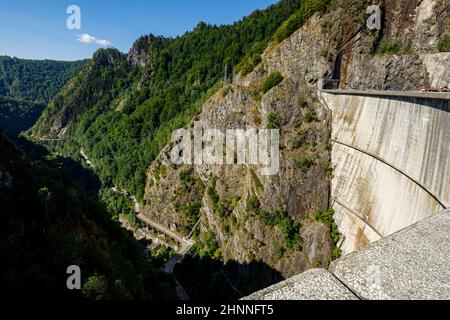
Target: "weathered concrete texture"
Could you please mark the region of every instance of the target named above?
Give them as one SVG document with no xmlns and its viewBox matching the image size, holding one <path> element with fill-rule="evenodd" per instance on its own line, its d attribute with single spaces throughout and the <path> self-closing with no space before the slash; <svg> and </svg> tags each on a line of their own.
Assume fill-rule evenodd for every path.
<svg viewBox="0 0 450 320">
<path fill-rule="evenodd" d="M 345 236 L 345 240 L 341 249 L 346 253 L 354 251 L 377 239 L 371 238 L 372 229 L 382 237 L 387 236 L 426 218 L 432 213 L 438 212 L 443 209 L 433 197 L 412 180 L 401 173 L 373 157 L 349 147 L 333 142 L 333 159 L 334 177 L 332 181 L 332 197 L 338 201 L 341 206 L 346 206 L 349 210 L 342 211 L 335 204 L 336 220 Z M 352 216 L 356 216 L 367 224 L 369 228 L 361 229 L 354 226 L 343 226 L 341 215 L 348 215 L 350 209 Z M 349 238 L 354 234 L 354 239 Z"/>
<path fill-rule="evenodd" d="M 368 223 L 365 219 L 341 204 L 335 201 L 333 207 L 335 211 L 334 218 L 337 225 L 339 226 L 340 230 L 345 230 L 344 239 L 340 248 L 345 253 L 349 253 L 364 247 L 369 244 L 378 240 L 381 239 L 381 235 L 371 226 Z"/>
<path fill-rule="evenodd" d="M 450 208 L 450 105 L 448 101 L 433 99 L 400 98 L 398 99 L 358 96 L 328 95 L 328 105 L 333 111 L 332 139 L 375 155 L 399 169 L 423 185 L 443 203 Z"/>
<path fill-rule="evenodd" d="M 323 97 L 332 112 L 332 138 L 333 142 L 332 160 L 335 176 L 332 183 L 332 195 L 338 204 L 334 206 L 339 229 L 344 234 L 343 253 L 349 253 L 377 239 L 372 232 L 384 237 L 423 219 L 450 206 L 450 105 L 448 100 L 429 98 L 405 97 L 390 97 L 371 95 L 347 95 L 323 93 Z"/>
<path fill-rule="evenodd" d="M 280 283 L 255 293 L 243 299 L 244 300 L 355 300 L 358 298 L 340 282 L 329 272 L 323 269 L 312 269 Z"/>
<path fill-rule="evenodd" d="M 365 299 L 450 299 L 450 209 L 445 212 L 438 214 L 419 223 L 370 245 L 360 251 L 348 255 L 343 258 L 332 263 L 329 270 L 359 297 Z"/>
<path fill-rule="evenodd" d="M 282 133 L 280 137 L 280 170 L 276 175 L 266 176 L 260 174 L 261 165 L 191 165 L 174 166 L 170 156 L 174 143 L 167 145 L 153 162 L 148 171 L 142 214 L 168 228 L 174 229 L 185 236 L 194 229 L 190 208 L 194 205 L 201 204 L 200 212 L 199 239 L 203 240 L 213 234 L 221 251 L 223 261 L 231 261 L 248 266 L 245 273 L 240 267 L 239 273 L 255 283 L 273 283 L 281 276 L 287 278 L 314 267 L 327 267 L 330 259 L 333 246 L 329 233 L 329 229 L 309 219 L 309 215 L 319 210 L 324 211 L 329 207 L 329 178 L 325 169 L 330 162 L 331 154 L 329 147 L 329 113 L 320 102 L 312 85 L 327 72 L 331 71 L 326 59 L 317 59 L 322 49 L 328 46 L 328 40 L 321 30 L 321 20 L 318 14 L 282 43 L 270 46 L 262 56 L 262 61 L 250 74 L 237 76 L 232 83 L 218 91 L 208 99 L 202 107 L 202 112 L 192 120 L 188 128 L 192 129 L 195 121 L 205 129 L 217 129 L 224 133 L 230 129 L 266 128 L 271 116 L 275 115 Z M 304 241 L 303 252 L 289 249 L 280 257 L 276 248 L 285 241 L 280 227 L 266 224 L 262 216 L 251 214 L 246 206 L 247 200 L 253 195 L 257 196 L 262 210 L 269 212 L 283 209 L 294 219 L 302 224 L 302 234 Z M 260 95 L 261 89 L 268 76 L 275 71 L 280 72 L 285 80 L 268 92 Z M 296 161 L 306 155 L 315 162 L 308 170 L 300 170 Z M 258 266 L 252 261 L 260 261 L 274 271 L 261 272 L 255 277 L 251 271 Z M 301 121 L 313 107 L 319 121 Z M 215 188 L 218 199 L 213 201 L 208 188 Z M 187 184 L 185 179 L 187 172 L 194 183 Z"/>
</svg>

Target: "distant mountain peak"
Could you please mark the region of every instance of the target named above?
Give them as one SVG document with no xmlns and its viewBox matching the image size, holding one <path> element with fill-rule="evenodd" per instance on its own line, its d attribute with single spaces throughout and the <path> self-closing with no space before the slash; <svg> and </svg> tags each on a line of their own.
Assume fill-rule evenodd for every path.
<svg viewBox="0 0 450 320">
<path fill-rule="evenodd" d="M 151 60 L 152 52 L 166 46 L 171 40 L 162 36 L 156 36 L 152 34 L 148 34 L 140 37 L 139 39 L 135 41 L 130 50 L 128 54 L 127 60 L 130 64 L 134 66 L 138 66 L 142 67 L 148 64 Z"/>
</svg>

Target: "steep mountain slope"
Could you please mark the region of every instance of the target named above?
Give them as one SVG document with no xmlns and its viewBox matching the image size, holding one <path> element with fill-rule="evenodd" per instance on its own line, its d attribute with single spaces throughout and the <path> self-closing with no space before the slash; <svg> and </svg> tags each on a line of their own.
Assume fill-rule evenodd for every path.
<svg viewBox="0 0 450 320">
<path fill-rule="evenodd" d="M 0 56 L 0 129 L 5 130 L 14 135 L 28 129 L 35 124 L 46 104 L 66 83 L 70 79 L 76 75 L 87 61 L 64 62 L 47 60 L 41 61 L 17 59 L 4 56 Z"/>
<path fill-rule="evenodd" d="M 330 114 L 321 102 L 318 90 L 326 79 L 340 80 L 341 88 L 391 90 L 415 90 L 433 85 L 433 59 L 446 59 L 449 55 L 437 54 L 439 38 L 450 29 L 448 25 L 438 32 L 442 2 L 424 1 L 411 3 L 407 14 L 413 16 L 406 24 L 399 14 L 403 9 L 398 1 L 385 2 L 391 8 L 384 22 L 385 29 L 376 32 L 364 29 L 366 4 L 356 1 L 335 3 L 326 14 L 317 14 L 298 30 L 292 33 L 282 30 L 297 22 L 287 22 L 278 30 L 280 44 L 271 44 L 262 56 L 261 62 L 249 75 L 240 74 L 231 85 L 225 87 L 211 97 L 202 107 L 202 113 L 193 120 L 202 124 L 203 128 L 231 129 L 240 128 L 280 128 L 281 170 L 276 176 L 263 176 L 258 173 L 259 166 L 201 165 L 177 166 L 169 159 L 174 144 L 167 145 L 148 170 L 144 215 L 186 235 L 190 233 L 199 218 L 201 223 L 194 233 L 197 244 L 176 272 L 189 291 L 200 297 L 214 296 L 223 284 L 215 279 L 225 272 L 240 292 L 250 292 L 280 277 L 288 277 L 315 266 L 326 267 L 332 258 L 339 255 L 338 242 L 339 238 L 329 205 L 329 182 L 331 177 L 329 124 Z M 205 259 L 225 262 L 223 267 L 210 263 L 215 273 L 205 281 L 207 293 L 196 290 L 200 276 L 191 281 L 196 269 L 204 270 Z M 265 93 L 266 80 L 279 73 L 283 81 Z M 396 51 L 381 54 L 387 42 L 399 43 Z M 260 267 L 259 262 L 267 267 L 265 274 L 254 272 Z M 301 10 L 289 20 L 302 19 Z M 432 39 L 422 45 L 423 38 Z M 193 121 L 187 128 L 193 129 Z"/>
<path fill-rule="evenodd" d="M 81 70 L 86 61 L 76 61 L 72 62 L 45 60 L 29 60 L 0 56 L 0 96 L 5 96 L 20 100 L 30 101 L 41 104 L 45 104 L 73 77 Z"/>
<path fill-rule="evenodd" d="M 193 298 L 238 297 L 314 266 L 326 266 L 339 252 L 338 245 L 339 237 L 330 207 L 330 180 L 333 176 L 330 161 L 330 113 L 322 103 L 318 91 L 327 80 L 339 81 L 340 88 L 392 90 L 416 90 L 434 83 L 430 72 L 435 58 L 446 59 L 446 55 L 428 55 L 440 51 L 449 32 L 448 19 L 442 14 L 448 6 L 444 0 L 403 1 L 397 0 L 375 1 L 387 10 L 380 31 L 365 29 L 367 1 L 283 1 L 267 10 L 258 12 L 231 26 L 214 27 L 202 23 L 193 31 L 175 39 L 147 36 L 138 40 L 126 56 L 113 49 L 98 51 L 90 64 L 54 98 L 33 130 L 34 137 L 62 138 L 53 148 L 64 154 L 76 157 L 82 148 L 107 187 L 117 186 L 134 193 L 143 206 L 142 214 L 185 236 L 193 234 L 196 244 L 175 272 Z M 280 129 L 280 172 L 273 176 L 262 176 L 255 165 L 213 166 L 209 165 L 175 166 L 169 158 L 173 144 L 166 145 L 173 130 L 185 126 L 191 129 L 196 120 L 206 128 L 228 129 L 265 128 Z M 233 288 L 230 292 L 224 286 Z"/>
<path fill-rule="evenodd" d="M 94 299 L 158 299 L 174 297 L 171 285 L 171 279 L 157 274 L 143 257 L 141 249 L 119 225 L 111 220 L 109 215 L 101 204 L 88 200 L 81 188 L 68 180 L 65 170 L 67 160 L 55 158 L 43 158 L 40 151 L 32 151 L 32 159 L 2 134 L 0 135 L 0 214 L 2 222 L 0 236 L 0 278 L 2 283 L 0 294 L 1 298 L 16 299 Z M 81 267 L 83 286 L 82 290 L 68 291 L 66 285 L 66 268 L 71 265 L 77 265 Z"/>
<path fill-rule="evenodd" d="M 225 81 L 230 81 L 233 68 L 248 72 L 259 62 L 260 55 L 279 26 L 301 5 L 302 1 L 294 0 L 285 0 L 264 10 L 257 11 L 233 25 L 225 26 L 213 26 L 201 23 L 192 31 L 174 39 L 166 39 L 150 35 L 141 38 L 133 46 L 128 55 L 123 55 L 113 50 L 100 50 L 77 78 L 70 82 L 50 104 L 33 130 L 34 137 L 64 137 L 62 147 L 65 153 L 78 154 L 81 147 L 95 164 L 95 169 L 101 178 L 133 193 L 139 200 L 143 199 L 145 183 L 145 172 L 149 164 L 158 154 L 169 138 L 172 130 L 187 124 L 200 109 L 206 98 L 219 87 L 225 73 L 229 76 Z"/>
</svg>

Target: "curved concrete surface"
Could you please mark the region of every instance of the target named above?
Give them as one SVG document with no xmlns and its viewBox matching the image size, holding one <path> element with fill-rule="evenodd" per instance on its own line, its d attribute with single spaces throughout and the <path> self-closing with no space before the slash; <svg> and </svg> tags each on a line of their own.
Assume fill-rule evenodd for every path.
<svg viewBox="0 0 450 320">
<path fill-rule="evenodd" d="M 450 109 L 449 100 L 430 95 L 419 97 L 416 92 L 410 96 L 406 92 L 400 97 L 383 94 L 358 95 L 363 93 L 321 93 L 332 114 L 332 138 L 333 142 L 332 159 L 334 174 L 332 185 L 332 195 L 334 200 L 335 218 L 344 237 L 342 248 L 345 254 L 361 248 L 368 244 L 417 222 L 450 206 Z"/>
</svg>

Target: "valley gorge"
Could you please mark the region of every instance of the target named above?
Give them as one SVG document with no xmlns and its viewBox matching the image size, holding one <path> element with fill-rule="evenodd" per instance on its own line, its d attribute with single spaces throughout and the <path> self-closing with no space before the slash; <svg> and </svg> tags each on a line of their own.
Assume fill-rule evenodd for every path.
<svg viewBox="0 0 450 320">
<path fill-rule="evenodd" d="M 53 96 L 32 128 L 23 128 L 23 138 L 45 147 L 47 152 L 82 165 L 78 175 L 84 189 L 97 185 L 86 193 L 102 204 L 101 215 L 78 213 L 81 223 L 67 228 L 86 230 L 86 243 L 102 252 L 101 269 L 92 267 L 92 278 L 102 270 L 113 293 L 102 297 L 124 299 L 175 298 L 198 300 L 240 299 L 266 287 L 315 268 L 328 269 L 332 262 L 449 207 L 450 188 L 448 181 L 450 162 L 448 93 L 420 97 L 420 89 L 446 87 L 450 81 L 450 53 L 441 49 L 450 36 L 449 0 L 374 0 L 384 11 L 381 30 L 369 30 L 366 26 L 368 1 L 283 0 L 266 9 L 257 11 L 231 25 L 214 26 L 201 22 L 193 30 L 175 38 L 147 35 L 138 39 L 127 54 L 113 48 L 101 49 Z M 196 122 L 206 130 L 263 129 L 279 130 L 280 170 L 274 175 L 261 175 L 261 165 L 247 164 L 174 164 L 170 156 L 175 144 L 171 139 L 174 130 L 184 128 L 193 132 Z M 138 275 L 121 277 L 121 270 L 127 269 L 126 249 L 115 243 L 116 232 L 133 251 L 131 269 Z M 0 186 L 7 189 L 11 169 L 5 160 L 5 168 L 0 167 Z M 106 212 L 117 227 L 120 223 L 131 231 L 125 236 L 103 221 Z M 6 137 L 0 145 L 15 150 Z M 139 251 L 144 251 L 148 267 L 143 265 Z M 83 181 L 86 175 L 93 175 L 97 181 Z M 412 96 L 397 96 L 393 93 L 409 92 Z M 386 98 L 376 92 L 392 92 Z M 428 145 L 433 156 L 425 157 Z M 115 258 L 121 267 L 112 267 Z M 138 239 L 129 244 L 132 234 Z"/>
</svg>

